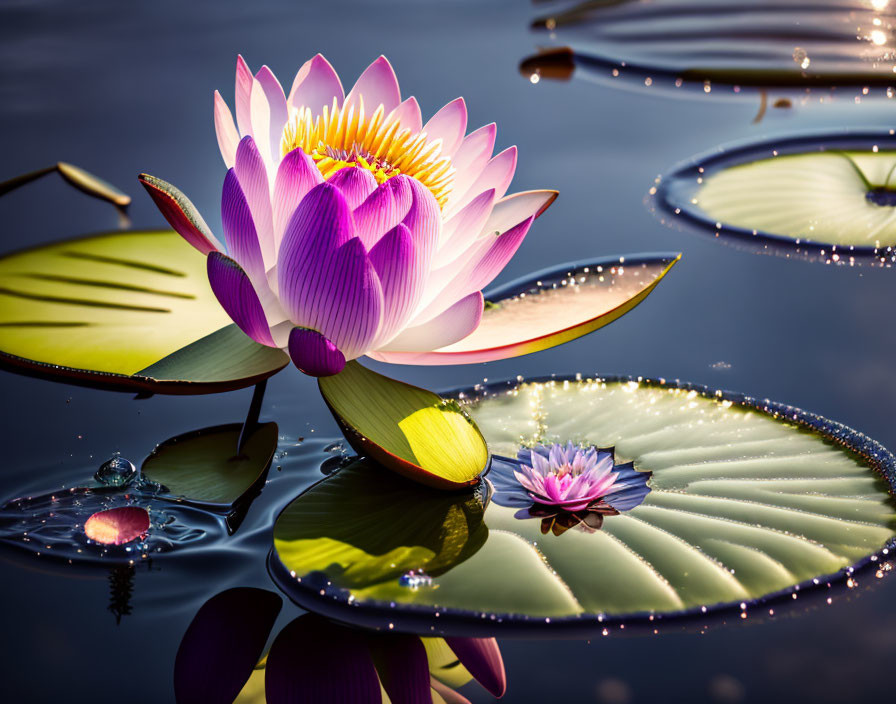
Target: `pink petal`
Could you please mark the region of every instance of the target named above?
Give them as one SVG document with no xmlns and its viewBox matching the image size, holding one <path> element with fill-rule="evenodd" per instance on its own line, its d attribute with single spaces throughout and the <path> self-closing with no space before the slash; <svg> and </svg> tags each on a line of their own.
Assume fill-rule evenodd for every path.
<svg viewBox="0 0 896 704">
<path fill-rule="evenodd" d="M 296 327 L 290 332 L 288 344 L 289 355 L 297 368 L 304 373 L 316 377 L 330 376 L 339 373 L 345 367 L 346 359 L 334 343 L 316 331 L 303 328 Z"/>
<path fill-rule="evenodd" d="M 413 200 L 409 177 L 399 175 L 380 185 L 353 213 L 357 234 L 368 249 L 372 248 L 385 233 L 391 230 L 407 216 Z"/>
<path fill-rule="evenodd" d="M 431 676 L 430 681 L 430 685 L 433 691 L 439 695 L 444 700 L 445 704 L 471 704 L 471 702 L 454 690 Z"/>
<path fill-rule="evenodd" d="M 300 68 L 294 80 L 288 100 L 288 106 L 298 109 L 304 107 L 309 108 L 313 115 L 319 115 L 324 106 L 331 107 L 335 98 L 337 105 L 342 105 L 344 96 L 342 84 L 335 70 L 321 54 L 317 54 Z"/>
<path fill-rule="evenodd" d="M 387 115 L 401 102 L 398 82 L 394 70 L 389 62 L 384 56 L 380 56 L 361 75 L 345 99 L 345 110 L 359 102 L 359 98 L 363 97 L 365 114 L 372 115 L 380 104 Z"/>
<path fill-rule="evenodd" d="M 405 225 L 399 224 L 380 239 L 370 252 L 370 259 L 381 282 L 384 298 L 383 321 L 373 347 L 378 347 L 392 339 L 401 329 L 410 317 L 417 305 L 422 294 L 425 275 L 424 263 L 418 255 L 411 233 Z"/>
<path fill-rule="evenodd" d="M 340 188 L 349 205 L 353 210 L 362 204 L 377 187 L 376 179 L 368 169 L 356 167 L 346 167 L 339 170 L 327 179 L 329 183 Z"/>
<path fill-rule="evenodd" d="M 132 541 L 149 531 L 150 523 L 149 515 L 145 508 L 133 506 L 126 506 L 98 512 L 90 516 L 85 523 L 84 531 L 88 539 L 104 545 L 121 545 Z"/>
<path fill-rule="evenodd" d="M 273 202 L 274 236 L 274 251 L 278 252 L 288 222 L 300 202 L 313 187 L 323 182 L 323 176 L 310 157 L 302 149 L 297 148 L 285 156 L 280 163 L 275 181 Z"/>
<path fill-rule="evenodd" d="M 239 134 L 234 124 L 232 113 L 217 89 L 214 94 L 214 121 L 217 139 L 221 154 L 227 168 L 233 168 L 237 146 L 239 142 Z"/>
<path fill-rule="evenodd" d="M 439 248 L 439 262 L 441 266 L 456 260 L 471 248 L 480 235 L 492 211 L 495 193 L 493 189 L 482 192 L 466 205 L 444 225 L 442 233 L 442 241 Z"/>
<path fill-rule="evenodd" d="M 442 155 L 453 156 L 463 141 L 467 123 L 467 109 L 463 98 L 457 98 L 440 109 L 426 124 L 423 129 L 430 140 L 442 139 Z"/>
<path fill-rule="evenodd" d="M 411 96 L 396 107 L 388 117 L 386 122 L 396 120 L 400 124 L 399 130 L 408 129 L 415 134 L 420 132 L 422 128 L 422 119 L 420 107 L 415 97 Z M 365 110 L 367 109 L 365 100 Z"/>
<path fill-rule="evenodd" d="M 251 71 L 242 56 L 238 54 L 236 68 L 235 95 L 237 122 L 241 136 L 252 135 L 252 126 L 250 112 L 250 99 L 254 78 Z"/>
<path fill-rule="evenodd" d="M 175 231 L 179 234 L 191 245 L 203 254 L 224 249 L 222 245 L 213 235 L 201 215 L 192 203 L 181 191 L 171 184 L 148 174 L 142 174 L 137 178 L 147 191 L 162 214 Z"/>
<path fill-rule="evenodd" d="M 270 190 L 266 165 L 256 143 L 250 135 L 241 140 L 237 149 L 234 170 L 251 212 L 259 246 L 263 257 L 265 270 L 273 266 L 276 260 L 276 252 L 274 248 L 274 232 Z"/>
<path fill-rule="evenodd" d="M 249 277 L 236 261 L 219 252 L 212 252 L 207 259 L 207 269 L 209 281 L 213 292 L 221 305 L 234 322 L 244 333 L 257 342 L 266 346 L 275 347 L 263 307 Z"/>
<path fill-rule="evenodd" d="M 271 107 L 262 84 L 257 80 L 253 78 L 253 83 L 250 92 L 250 110 L 251 134 L 256 141 L 257 147 L 263 158 L 265 164 L 273 164 L 274 153 L 272 153 L 270 137 L 271 127 Z"/>
<path fill-rule="evenodd" d="M 280 155 L 280 146 L 284 127 L 288 117 L 288 109 L 282 86 L 271 70 L 265 65 L 255 74 L 256 81 L 261 85 L 269 107 L 269 131 L 270 155 L 273 162 L 279 161 Z"/>
<path fill-rule="evenodd" d="M 446 213 L 450 213 L 460 201 L 488 163 L 491 158 L 494 147 L 496 132 L 496 125 L 492 123 L 478 129 L 466 136 L 457 151 L 452 158 L 452 165 L 456 170 L 451 192 L 448 201 L 445 206 Z"/>
<path fill-rule="evenodd" d="M 532 190 L 534 191 L 519 192 L 505 197 L 497 201 L 483 229 L 486 232 L 504 232 L 508 229 L 531 217 L 538 218 L 557 198 L 559 192 L 551 190 Z"/>
<path fill-rule="evenodd" d="M 495 197 L 499 199 L 503 197 L 509 187 L 515 172 L 517 161 L 517 150 L 516 146 L 511 146 L 491 159 L 467 191 L 465 195 L 459 198 L 453 208 L 461 207 L 471 200 L 474 196 L 485 190 L 491 189 L 495 190 Z"/>
<path fill-rule="evenodd" d="M 481 321 L 483 310 L 483 296 L 478 291 L 463 298 L 426 323 L 418 326 L 407 328 L 386 345 L 385 349 L 411 352 L 435 350 L 452 344 L 466 337 L 476 329 Z"/>
</svg>

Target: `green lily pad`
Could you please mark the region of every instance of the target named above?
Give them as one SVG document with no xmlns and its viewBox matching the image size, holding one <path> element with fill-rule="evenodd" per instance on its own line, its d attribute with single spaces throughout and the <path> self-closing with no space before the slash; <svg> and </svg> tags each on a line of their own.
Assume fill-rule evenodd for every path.
<svg viewBox="0 0 896 704">
<path fill-rule="evenodd" d="M 456 402 L 446 401 L 432 392 L 383 376 L 352 361 L 337 375 L 318 379 L 320 391 L 349 442 L 355 451 L 408 478 L 437 488 L 452 489 L 475 484 L 488 463 L 488 449 L 481 433 Z"/>
<path fill-rule="evenodd" d="M 670 618 L 781 600 L 850 575 L 849 569 L 872 564 L 896 537 L 896 507 L 890 494 L 896 473 L 896 458 L 872 440 L 845 427 L 789 407 L 701 389 L 627 380 L 570 380 L 513 383 L 465 393 L 465 406 L 482 429 L 495 455 L 514 456 L 521 444 L 571 442 L 615 448 L 616 464 L 632 461 L 637 470 L 652 472 L 650 494 L 632 510 L 604 517 L 600 530 L 576 529 L 544 534 L 540 519 L 521 516 L 501 502 L 500 491 L 491 498 L 483 518 L 487 539 L 464 553 L 464 560 L 444 560 L 430 573 L 437 547 L 422 551 L 414 535 L 435 535 L 448 528 L 441 516 L 413 507 L 409 487 L 393 503 L 390 490 L 374 493 L 370 474 L 355 470 L 340 472 L 311 489 L 286 508 L 275 526 L 272 574 L 284 590 L 299 603 L 364 625 L 468 633 L 466 629 L 506 627 L 535 632 L 553 629 L 599 630 L 610 622 L 656 616 Z M 407 569 L 422 569 L 433 579 L 412 589 L 395 577 Z M 371 568 L 391 554 L 405 556 L 393 570 Z M 421 503 L 428 492 L 419 488 Z M 413 519 L 413 531 L 403 526 Z"/>
<path fill-rule="evenodd" d="M 207 280 L 205 259 L 172 231 L 130 231 L 99 234 L 5 255 L 0 260 L 0 365 L 12 371 L 95 387 L 158 393 L 197 394 L 236 389 L 255 384 L 283 368 L 289 359 L 281 350 L 258 345 L 234 326 L 213 295 Z"/>
<path fill-rule="evenodd" d="M 733 236 L 741 240 L 774 241 L 825 251 L 834 262 L 858 255 L 889 259 L 896 240 L 896 151 L 890 134 L 798 138 L 771 143 L 744 145 L 695 159 L 662 179 L 658 197 L 664 211 L 701 225 L 714 235 Z"/>
<path fill-rule="evenodd" d="M 141 472 L 144 477 L 160 484 L 168 490 L 159 497 L 182 499 L 199 504 L 225 508 L 232 506 L 263 482 L 277 446 L 278 428 L 275 423 L 267 423 L 255 427 L 246 438 L 241 453 L 237 453 L 242 424 L 232 424 L 202 429 L 172 438 L 157 446 L 143 462 Z"/>
</svg>

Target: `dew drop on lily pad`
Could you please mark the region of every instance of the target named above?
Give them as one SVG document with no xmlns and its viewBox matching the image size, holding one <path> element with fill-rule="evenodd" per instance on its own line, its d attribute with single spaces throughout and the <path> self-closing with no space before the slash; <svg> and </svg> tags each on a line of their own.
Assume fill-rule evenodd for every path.
<svg viewBox="0 0 896 704">
<path fill-rule="evenodd" d="M 134 464 L 119 455 L 115 455 L 101 465 L 95 474 L 94 479 L 105 486 L 120 487 L 129 485 L 135 478 L 137 474 Z"/>
<path fill-rule="evenodd" d="M 432 586 L 432 577 L 428 575 L 422 570 L 412 569 L 400 576 L 398 580 L 400 586 L 406 587 L 412 589 L 418 589 L 422 587 L 428 587 Z"/>
<path fill-rule="evenodd" d="M 142 508 L 134 506 L 126 506 L 98 512 L 90 516 L 84 526 L 84 532 L 89 539 L 101 544 L 110 545 L 120 545 L 130 542 L 143 535 L 148 531 L 150 524 L 149 512 Z"/>
</svg>

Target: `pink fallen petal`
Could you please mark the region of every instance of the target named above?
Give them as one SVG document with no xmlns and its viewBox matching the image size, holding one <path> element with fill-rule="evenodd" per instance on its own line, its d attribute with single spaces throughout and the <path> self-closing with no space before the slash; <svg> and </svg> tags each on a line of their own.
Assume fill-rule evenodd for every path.
<svg viewBox="0 0 896 704">
<path fill-rule="evenodd" d="M 85 523 L 84 532 L 89 539 L 95 542 L 106 545 L 120 545 L 130 542 L 147 533 L 150 526 L 150 518 L 146 509 L 134 506 L 126 506 L 98 512 L 90 516 Z"/>
</svg>

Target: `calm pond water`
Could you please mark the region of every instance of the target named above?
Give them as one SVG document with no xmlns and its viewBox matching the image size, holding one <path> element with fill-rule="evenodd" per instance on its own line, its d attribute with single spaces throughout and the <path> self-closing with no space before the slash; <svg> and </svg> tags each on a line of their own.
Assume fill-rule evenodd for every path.
<svg viewBox="0 0 896 704">
<path fill-rule="evenodd" d="M 70 3 L 59 0 L 8 0 L 0 8 L 0 113 L 6 178 L 63 159 L 101 175 L 134 195 L 131 217 L 136 227 L 160 227 L 163 221 L 134 178 L 143 170 L 179 184 L 214 224 L 223 172 L 212 126 L 211 97 L 215 87 L 231 100 L 235 54 L 287 76 L 318 50 L 345 76 L 355 76 L 381 52 L 393 62 L 405 93 L 416 95 L 426 114 L 462 93 L 469 105 L 471 126 L 497 121 L 499 149 L 515 143 L 521 151 L 513 189 L 557 188 L 562 196 L 537 224 L 499 283 L 550 264 L 602 255 L 679 250 L 684 259 L 642 306 L 604 330 L 549 352 L 487 365 L 434 368 L 393 367 L 391 374 L 431 388 L 466 386 L 487 379 L 583 372 L 676 378 L 791 403 L 858 429 L 896 449 L 896 378 L 892 270 L 836 267 L 745 253 L 705 236 L 664 227 L 645 207 L 643 200 L 656 177 L 684 159 L 734 140 L 773 138 L 806 130 L 893 127 L 894 104 L 885 98 L 857 98 L 851 89 L 791 96 L 791 109 L 772 109 L 756 124 L 757 93 L 653 90 L 640 82 L 527 80 L 517 67 L 546 38 L 527 29 L 545 10 L 520 0 L 253 2 Z M 325 446 L 340 436 L 312 381 L 290 368 L 270 381 L 262 418 L 278 422 L 282 442 L 268 484 L 234 537 L 181 559 L 161 560 L 137 570 L 129 587 L 106 569 L 68 566 L 6 550 L 2 551 L 3 688 L 6 701 L 173 701 L 172 670 L 177 645 L 198 607 L 213 595 L 233 585 L 274 589 L 264 565 L 273 517 L 295 495 L 319 477 Z M 885 671 L 896 651 L 896 582 L 886 580 L 806 612 L 800 607 L 777 619 L 650 637 L 607 637 L 588 642 L 502 640 L 510 701 L 689 702 L 866 701 L 891 694 Z M 0 492 L 3 499 L 83 484 L 114 451 L 138 463 L 158 442 L 194 429 L 242 420 L 251 391 L 196 398 L 159 397 L 143 400 L 2 373 L 4 458 Z M 112 209 L 48 180 L 0 200 L 5 250 L 118 226 Z M 301 611 L 286 603 L 277 623 L 283 626 Z M 476 702 L 489 698 L 473 685 L 463 693 Z"/>
</svg>

